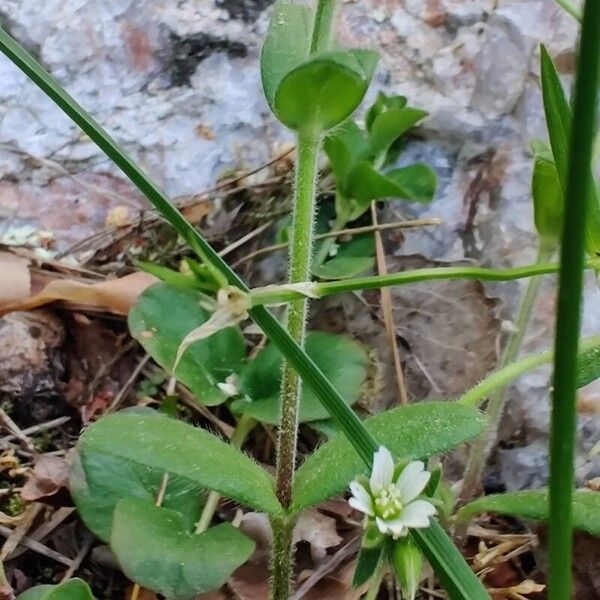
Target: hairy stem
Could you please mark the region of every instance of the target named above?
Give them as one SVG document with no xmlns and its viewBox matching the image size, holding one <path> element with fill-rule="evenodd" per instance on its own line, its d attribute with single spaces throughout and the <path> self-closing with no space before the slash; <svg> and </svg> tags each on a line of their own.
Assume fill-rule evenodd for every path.
<svg viewBox="0 0 600 600">
<path fill-rule="evenodd" d="M 196 526 L 195 533 L 200 534 L 207 530 L 211 523 L 220 501 L 220 495 L 214 491 L 210 491 L 205 504 L 200 518 Z M 237 449 L 241 449 L 247 437 L 256 424 L 256 420 L 247 415 L 242 415 L 237 424 L 232 434 L 230 441 L 231 445 Z"/>
<path fill-rule="evenodd" d="M 473 443 L 465 472 L 461 491 L 458 500 L 460 504 L 467 502 L 478 492 L 483 471 L 491 449 L 495 441 L 505 402 L 505 387 L 495 389 L 490 396 L 486 412 L 488 419 L 488 425 L 486 431 Z M 513 332 L 509 336 L 499 364 L 501 370 L 515 361 L 519 354 L 541 284 L 542 278 L 538 276 L 530 279 L 521 301 Z M 541 243 L 538 252 L 537 263 L 543 263 L 551 257 L 553 250 Z M 462 532 L 457 530 L 457 537 L 461 537 Z"/>
<path fill-rule="evenodd" d="M 294 206 L 294 214 L 290 247 L 290 259 L 289 278 L 290 284 L 309 280 L 313 245 L 313 230 L 315 206 L 315 196 L 319 139 L 311 135 L 299 134 Z M 279 425 L 276 468 L 276 494 L 284 510 L 289 507 L 292 500 L 293 480 L 295 468 L 299 401 L 301 389 L 301 381 L 297 373 L 288 362 L 284 361 L 282 371 L 281 396 L 281 409 Z M 273 559 L 273 600 L 284 600 L 289 598 L 292 566 L 292 533 L 294 522 L 289 519 L 279 519 L 273 522 L 274 536 Z M 292 301 L 288 306 L 287 317 L 287 331 L 302 349 L 305 340 L 308 303 L 306 297 Z"/>
</svg>

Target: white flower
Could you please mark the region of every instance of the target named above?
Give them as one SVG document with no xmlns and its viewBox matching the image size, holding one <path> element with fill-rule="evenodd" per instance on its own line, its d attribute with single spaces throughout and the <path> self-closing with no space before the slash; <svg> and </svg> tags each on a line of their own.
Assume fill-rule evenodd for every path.
<svg viewBox="0 0 600 600">
<path fill-rule="evenodd" d="M 385 535 L 390 534 L 396 539 L 405 536 L 411 528 L 425 528 L 429 526 L 429 518 L 436 513 L 436 508 L 429 501 L 418 498 L 427 485 L 431 474 L 424 469 L 424 464 L 419 461 L 411 461 L 395 479 L 394 475 L 395 465 L 391 454 L 387 448 L 382 446 L 375 452 L 371 476 L 367 486 L 355 480 L 350 485 L 352 496 L 349 500 L 350 506 L 362 512 L 375 521 L 380 532 Z"/>
<path fill-rule="evenodd" d="M 223 392 L 227 398 L 230 398 L 239 395 L 238 378 L 236 374 L 231 374 L 226 378 L 224 382 L 217 383 L 217 386 L 221 392 Z"/>
</svg>

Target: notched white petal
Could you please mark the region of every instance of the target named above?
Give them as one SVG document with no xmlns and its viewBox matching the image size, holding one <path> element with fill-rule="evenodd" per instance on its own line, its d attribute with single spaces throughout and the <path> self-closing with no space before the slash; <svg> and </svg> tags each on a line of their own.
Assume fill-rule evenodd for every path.
<svg viewBox="0 0 600 600">
<path fill-rule="evenodd" d="M 402 499 L 403 504 L 407 504 L 419 496 L 423 491 L 427 485 L 431 476 L 429 472 L 424 470 L 424 464 L 420 461 L 412 461 L 405 467 L 398 478 L 396 485 Z"/>
<path fill-rule="evenodd" d="M 356 481 L 350 482 L 350 489 L 352 493 L 352 497 L 348 500 L 351 507 L 370 516 L 374 515 L 372 499 L 368 492 L 361 484 Z"/>
<path fill-rule="evenodd" d="M 402 521 L 404 527 L 411 528 L 425 528 L 429 526 L 429 517 L 435 515 L 437 511 L 435 507 L 431 503 L 424 500 L 416 500 L 405 506 L 399 519 L 398 520 Z"/>
<path fill-rule="evenodd" d="M 393 482 L 394 466 L 394 461 L 392 456 L 388 449 L 381 445 L 374 455 L 373 468 L 370 480 L 371 493 L 374 495 L 380 494 L 381 490 L 389 486 Z"/>
</svg>

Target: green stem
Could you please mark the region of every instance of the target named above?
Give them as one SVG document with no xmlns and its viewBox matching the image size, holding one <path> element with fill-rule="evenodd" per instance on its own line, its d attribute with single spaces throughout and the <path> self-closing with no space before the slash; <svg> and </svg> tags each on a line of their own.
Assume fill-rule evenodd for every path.
<svg viewBox="0 0 600 600">
<path fill-rule="evenodd" d="M 220 499 L 218 492 L 210 491 L 209 493 L 200 518 L 196 526 L 195 534 L 200 534 L 207 530 L 211 523 L 218 506 Z M 256 424 L 256 420 L 247 415 L 242 415 L 237 424 L 232 434 L 230 441 L 231 445 L 237 449 L 241 449 L 247 437 Z"/>
<path fill-rule="evenodd" d="M 382 561 L 378 566 L 373 576 L 372 577 L 366 594 L 364 600 L 376 600 L 385 574 L 384 564 Z"/>
<path fill-rule="evenodd" d="M 335 13 L 336 5 L 336 0 L 318 0 L 315 16 L 310 52 L 312 54 L 323 52 L 329 49 L 331 36 L 332 25 Z"/>
<path fill-rule="evenodd" d="M 563 600 L 572 596 L 572 499 L 574 479 L 574 445 L 576 422 L 577 358 L 581 316 L 586 216 L 586 201 L 592 181 L 589 176 L 599 84 L 600 58 L 600 1 L 586 0 L 584 10 L 573 106 L 573 117 L 570 140 L 569 164 L 565 200 L 565 209 L 560 262 L 558 298 L 556 317 L 555 352 L 550 440 L 549 527 L 549 555 L 548 600 Z"/>
<path fill-rule="evenodd" d="M 290 244 L 290 257 L 289 280 L 291 284 L 309 279 L 313 247 L 313 238 L 317 165 L 317 161 L 320 143 L 317 137 L 299 134 L 294 205 L 294 214 Z M 282 369 L 281 400 L 276 466 L 276 493 L 281 504 L 285 510 L 291 505 L 296 456 L 299 402 L 302 382 L 297 372 L 288 361 L 284 361 Z M 292 533 L 294 521 L 290 519 L 280 519 L 273 522 L 274 534 L 273 563 L 278 565 L 273 571 L 273 600 L 283 600 L 289 598 L 292 566 Z M 308 302 L 305 296 L 289 303 L 287 313 L 287 331 L 300 348 L 304 348 Z M 284 553 L 287 557 L 288 566 L 281 566 L 285 562 Z"/>
<path fill-rule="evenodd" d="M 288 600 L 290 597 L 290 584 L 293 578 L 293 567 L 294 563 L 291 557 L 291 550 L 293 547 L 293 532 L 295 524 L 295 518 L 287 515 L 271 516 L 271 523 L 273 534 L 273 539 L 271 553 L 271 571 L 272 575 L 271 590 L 271 600 Z"/>
<path fill-rule="evenodd" d="M 486 281 L 510 281 L 558 272 L 558 263 L 546 263 L 506 269 L 492 269 L 480 267 L 447 267 L 427 269 L 419 269 L 386 275 L 347 279 L 338 281 L 318 282 L 304 282 L 291 286 L 287 285 L 279 286 L 268 286 L 251 290 L 251 302 L 253 307 L 267 305 L 274 305 L 291 301 L 307 296 L 321 298 L 334 294 L 360 290 L 377 289 L 426 281 L 462 279 L 472 279 Z M 586 260 L 585 267 L 589 269 L 600 269 L 600 259 Z"/>
<path fill-rule="evenodd" d="M 468 462 L 464 474 L 462 487 L 459 496 L 459 504 L 467 502 L 477 493 L 488 456 L 496 438 L 498 429 L 505 403 L 505 388 L 498 388 L 490 395 L 486 413 L 489 422 L 486 430 L 472 445 Z M 500 369 L 505 368 L 516 360 L 520 351 L 540 287 L 543 277 L 537 276 L 530 278 L 525 292 L 522 298 L 514 328 L 508 339 L 500 361 Z M 537 263 L 542 263 L 549 259 L 555 250 L 540 243 L 537 258 Z M 457 537 L 461 538 L 465 531 L 457 531 Z"/>
</svg>

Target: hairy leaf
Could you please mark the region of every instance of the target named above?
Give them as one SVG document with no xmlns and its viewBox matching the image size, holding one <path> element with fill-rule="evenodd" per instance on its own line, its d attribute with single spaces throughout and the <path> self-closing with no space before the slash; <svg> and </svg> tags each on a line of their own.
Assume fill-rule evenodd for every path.
<svg viewBox="0 0 600 600">
<path fill-rule="evenodd" d="M 450 450 L 463 442 L 476 436 L 484 430 L 486 420 L 479 411 L 458 404 L 439 402 L 427 402 L 390 410 L 364 421 L 366 428 L 380 444 L 385 446 L 398 458 L 424 458 Z M 296 472 L 293 509 L 299 511 L 342 492 L 357 475 L 369 473 L 364 463 L 352 452 L 349 441 L 339 436 L 324 444 L 307 459 Z"/>
<path fill-rule="evenodd" d="M 471 502 L 461 508 L 457 514 L 457 519 L 464 522 L 469 520 L 474 516 L 480 513 L 487 512 L 501 514 L 524 519 L 546 521 L 549 515 L 548 492 L 545 488 L 537 490 L 528 490 L 485 496 Z M 600 537 L 600 493 L 594 491 L 581 489 L 574 492 L 573 499 L 573 527 Z"/>
<path fill-rule="evenodd" d="M 104 417 L 84 431 L 77 446 L 88 488 L 97 483 L 92 478 L 99 472 L 87 466 L 88 461 L 98 461 L 100 457 L 114 457 L 120 461 L 126 461 L 137 467 L 145 467 L 150 471 L 181 478 L 204 488 L 214 490 L 225 496 L 235 499 L 242 503 L 268 513 L 277 513 L 282 509 L 275 496 L 273 480 L 266 471 L 246 455 L 206 431 L 149 410 L 145 411 L 131 410 L 118 413 Z"/>
<path fill-rule="evenodd" d="M 124 499 L 117 504 L 111 538 L 111 547 L 125 575 L 133 581 L 170 599 L 191 599 L 200 594 L 217 589 L 225 583 L 234 570 L 248 560 L 254 550 L 254 543 L 237 529 L 228 523 L 213 527 L 200 534 L 190 533 L 177 512 L 160 507 L 153 506 L 135 499 Z"/>
</svg>

